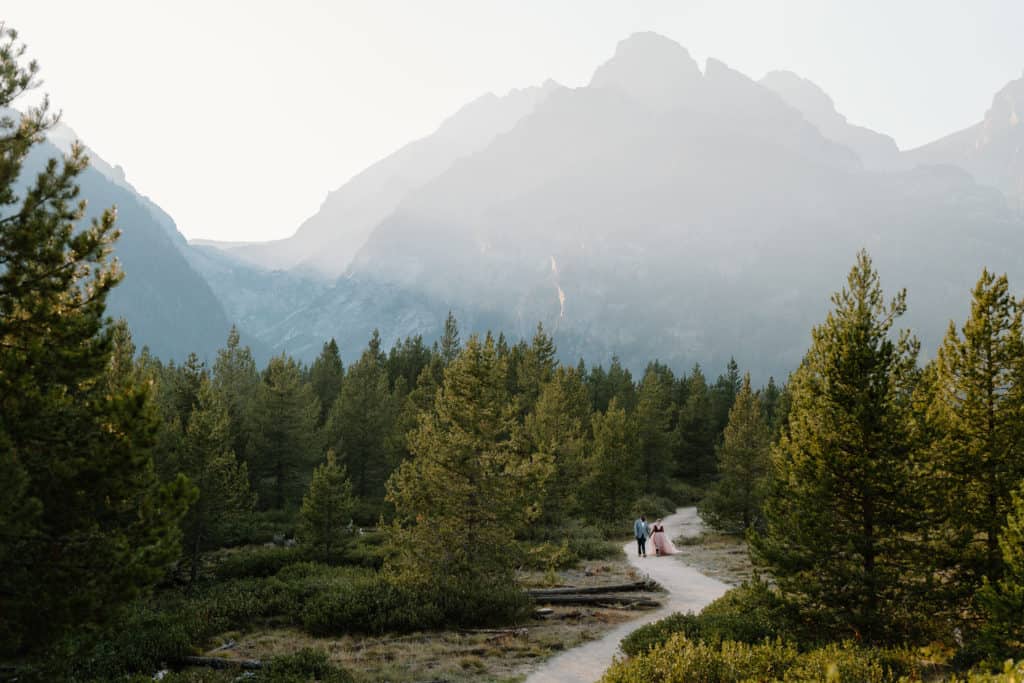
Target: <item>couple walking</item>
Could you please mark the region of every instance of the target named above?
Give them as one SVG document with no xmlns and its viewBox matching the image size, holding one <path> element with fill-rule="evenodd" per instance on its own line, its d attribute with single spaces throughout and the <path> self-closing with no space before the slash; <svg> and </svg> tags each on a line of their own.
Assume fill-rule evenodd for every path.
<svg viewBox="0 0 1024 683">
<path fill-rule="evenodd" d="M 665 532 L 662 520 L 658 519 L 652 526 L 648 524 L 643 514 L 634 523 L 634 533 L 638 546 L 638 556 L 646 557 L 646 545 L 649 537 L 654 548 L 655 554 L 659 556 L 675 554 L 677 550 Z"/>
</svg>

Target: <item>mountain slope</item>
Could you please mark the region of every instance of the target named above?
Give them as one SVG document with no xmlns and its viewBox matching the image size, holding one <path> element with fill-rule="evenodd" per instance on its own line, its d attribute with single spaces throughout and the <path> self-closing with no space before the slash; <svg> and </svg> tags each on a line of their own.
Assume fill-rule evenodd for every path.
<svg viewBox="0 0 1024 683">
<path fill-rule="evenodd" d="M 970 287 L 983 265 L 1023 278 L 1024 226 L 1009 213 L 996 194 L 954 169 L 923 168 L 900 173 L 870 174 L 851 150 L 830 140 L 779 95 L 712 59 L 702 75 L 684 49 L 658 36 L 641 34 L 625 41 L 588 87 L 555 92 L 511 130 L 409 195 L 376 229 L 353 262 L 345 289 L 358 285 L 408 293 L 408 318 L 425 301 L 524 335 L 540 320 L 556 331 L 564 354 L 596 359 L 617 353 L 633 365 L 655 356 L 681 367 L 697 361 L 719 367 L 730 354 L 761 373 L 781 374 L 795 367 L 808 342 L 808 331 L 828 307 L 827 294 L 839 287 L 857 249 L 867 247 L 876 258 L 888 287 L 910 287 L 910 323 L 920 330 L 927 347 L 937 343 L 949 318 L 962 315 Z M 371 310 L 351 310 L 332 327 L 369 333 Z"/>
<path fill-rule="evenodd" d="M 164 359 L 181 359 L 191 351 L 211 360 L 217 348 L 223 344 L 230 326 L 222 307 L 207 283 L 187 262 L 180 249 L 186 244 L 168 216 L 149 200 L 139 195 L 127 182 L 108 176 L 111 166 L 92 153 L 93 164 L 79 176 L 81 195 L 88 203 L 86 221 L 112 206 L 117 206 L 117 226 L 122 235 L 114 247 L 114 255 L 120 262 L 126 278 L 113 290 L 108 300 L 108 315 L 128 320 L 137 347 L 148 346 L 153 353 Z M 61 156 L 61 150 L 50 141 L 34 147 L 21 174 L 23 179 L 33 178 L 41 169 L 48 159 Z"/>
<path fill-rule="evenodd" d="M 390 214 L 402 199 L 412 190 L 440 174 L 458 159 L 481 149 L 497 136 L 507 131 L 561 86 L 549 81 L 542 86 L 513 91 L 504 97 L 488 94 L 468 104 L 443 123 L 435 133 L 408 145 L 370 167 L 329 195 L 317 213 L 302 224 L 292 237 L 265 243 L 235 246 L 212 244 L 242 261 L 270 269 L 296 268 L 330 278 L 340 275 L 376 225 Z"/>
<path fill-rule="evenodd" d="M 764 76 L 759 83 L 776 93 L 792 107 L 797 110 L 827 138 L 847 147 L 858 155 L 866 169 L 884 171 L 901 169 L 907 165 L 900 155 L 900 151 L 892 138 L 863 127 L 850 124 L 844 116 L 837 111 L 831 98 L 817 85 L 789 71 L 773 71 Z"/>
<path fill-rule="evenodd" d="M 918 164 L 947 164 L 959 166 L 967 170 L 980 182 L 997 188 L 1005 194 L 1012 209 L 1019 215 L 1024 216 L 1024 76 L 1009 83 L 995 95 L 991 106 L 980 123 L 905 153 L 909 160 Z"/>
</svg>

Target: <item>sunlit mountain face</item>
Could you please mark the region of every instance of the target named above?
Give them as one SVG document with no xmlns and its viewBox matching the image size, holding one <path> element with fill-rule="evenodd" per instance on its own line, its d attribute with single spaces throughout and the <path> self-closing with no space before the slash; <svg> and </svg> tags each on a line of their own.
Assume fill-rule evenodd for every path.
<svg viewBox="0 0 1024 683">
<path fill-rule="evenodd" d="M 331 336 L 351 355 L 379 328 L 385 344 L 415 333 L 433 339 L 449 309 L 468 330 L 501 329 L 513 337 L 531 334 L 538 321 L 554 332 L 563 357 L 602 361 L 615 354 L 634 367 L 656 357 L 681 369 L 697 362 L 720 368 L 732 354 L 761 379 L 794 369 L 808 343 L 808 329 L 821 318 L 859 248 L 869 249 L 888 289 L 908 288 L 910 310 L 904 321 L 921 336 L 926 352 L 935 346 L 949 319 L 961 315 L 982 266 L 1020 278 L 1024 227 L 1015 194 L 1019 159 L 1006 151 L 1019 144 L 1020 80 L 1000 92 L 982 124 L 911 152 L 900 152 L 890 137 L 848 122 L 821 88 L 793 73 L 772 71 L 758 82 L 712 58 L 701 68 L 682 46 L 657 34 L 643 33 L 625 39 L 584 88 L 566 88 L 552 82 L 475 100 L 446 120 L 434 134 L 403 147 L 334 191 L 293 237 L 271 243 L 174 246 L 213 289 L 229 320 L 240 322 L 266 352 L 284 350 L 309 360 Z M 189 343 L 170 334 L 167 344 L 178 352 Z"/>
</svg>

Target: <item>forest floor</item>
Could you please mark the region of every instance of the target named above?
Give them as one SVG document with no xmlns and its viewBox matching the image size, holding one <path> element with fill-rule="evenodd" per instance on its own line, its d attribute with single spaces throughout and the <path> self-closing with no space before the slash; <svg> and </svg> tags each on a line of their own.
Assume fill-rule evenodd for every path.
<svg viewBox="0 0 1024 683">
<path fill-rule="evenodd" d="M 753 579 L 754 573 L 750 560 L 746 542 L 742 537 L 711 532 L 702 532 L 693 536 L 682 536 L 673 540 L 679 551 L 677 556 L 680 560 L 704 574 L 731 586 L 737 586 L 746 581 Z"/>
<path fill-rule="evenodd" d="M 360 682 L 415 683 L 464 683 L 484 681 L 505 682 L 520 681 L 541 662 L 563 651 L 594 640 L 623 623 L 652 611 L 593 607 L 556 607 L 550 616 L 505 629 L 427 632 L 396 636 L 345 636 L 338 638 L 318 638 L 294 628 L 262 628 L 242 633 L 224 633 L 216 641 L 235 641 L 229 651 L 216 654 L 232 658 L 265 659 L 309 647 L 326 651 L 333 663 L 346 667 Z M 558 572 L 554 582 L 542 572 L 531 572 L 520 577 L 524 585 L 549 588 L 562 586 L 587 587 L 635 582 L 643 575 L 622 556 L 616 559 L 585 562 L 575 568 Z M 661 593 L 646 593 L 648 597 L 661 598 Z"/>
<path fill-rule="evenodd" d="M 309 647 L 325 650 L 333 662 L 345 667 L 361 682 L 415 683 L 526 682 L 530 683 L 595 681 L 612 662 L 622 638 L 636 628 L 678 611 L 695 611 L 751 575 L 744 544 L 738 538 L 705 533 L 694 508 L 682 508 L 664 520 L 680 551 L 677 556 L 635 558 L 635 542 L 624 545 L 624 553 L 617 559 L 585 562 L 573 569 L 558 572 L 555 581 L 539 572 L 520 577 L 524 585 L 588 587 L 632 582 L 649 576 L 669 592 L 644 594 L 662 602 L 660 608 L 639 610 L 598 607 L 554 607 L 549 618 L 531 620 L 517 627 L 496 630 L 427 632 L 399 636 L 318 638 L 292 628 L 263 628 L 249 632 L 223 634 L 219 641 L 235 640 L 228 657 L 263 659 Z"/>
</svg>

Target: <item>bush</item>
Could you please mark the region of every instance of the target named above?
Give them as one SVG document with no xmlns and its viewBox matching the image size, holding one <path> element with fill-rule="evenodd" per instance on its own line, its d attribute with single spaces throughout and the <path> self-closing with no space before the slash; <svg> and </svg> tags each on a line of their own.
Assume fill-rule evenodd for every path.
<svg viewBox="0 0 1024 683">
<path fill-rule="evenodd" d="M 639 654 L 665 642 L 675 634 L 684 634 L 690 639 L 714 645 L 727 640 L 751 644 L 782 638 L 798 640 L 791 609 L 773 589 L 762 581 L 751 581 L 731 590 L 705 607 L 699 615 L 687 614 L 675 614 L 639 628 L 622 641 L 621 647 L 626 654 L 633 655 Z"/>
<path fill-rule="evenodd" d="M 374 569 L 380 569 L 383 565 L 387 550 L 385 542 L 387 534 L 375 532 L 357 535 L 355 543 L 348 548 L 344 556 L 345 563 L 357 566 Z"/>
<path fill-rule="evenodd" d="M 354 678 L 346 671 L 330 664 L 327 655 L 321 650 L 316 650 L 309 648 L 305 648 L 293 654 L 275 657 L 271 660 L 263 673 L 257 679 L 269 683 L 305 683 L 311 680 L 316 680 L 322 683 L 354 683 Z"/>
<path fill-rule="evenodd" d="M 136 672 L 154 672 L 166 663 L 194 653 L 195 634 L 199 627 L 196 617 L 181 609 L 162 609 L 143 604 L 133 604 L 124 609 L 117 621 L 90 643 L 65 643 L 68 654 L 53 657 L 50 665 L 71 666 L 71 671 L 47 671 L 51 679 L 109 680 L 126 676 Z"/>
<path fill-rule="evenodd" d="M 680 632 L 669 638 L 667 642 L 640 656 L 629 660 L 615 662 L 602 679 L 602 683 L 738 683 L 749 681 L 781 680 L 785 672 L 796 660 L 798 656 L 795 646 L 779 642 L 754 645 L 727 641 L 717 646 L 690 640 Z"/>
<path fill-rule="evenodd" d="M 622 544 L 616 540 L 609 541 L 606 536 L 597 526 L 574 523 L 568 526 L 565 532 L 568 542 L 570 551 L 581 560 L 594 560 L 613 559 L 621 556 Z M 613 537 L 617 539 L 622 536 L 622 529 L 617 529 Z"/>
<path fill-rule="evenodd" d="M 705 489 L 686 482 L 678 481 L 674 481 L 669 484 L 667 497 L 673 501 L 678 506 L 692 506 L 697 504 L 705 497 Z"/>
<path fill-rule="evenodd" d="M 762 580 L 746 581 L 740 586 L 729 591 L 705 607 L 699 615 L 699 638 L 707 642 L 718 642 L 729 640 L 747 643 L 757 643 L 769 639 L 773 640 L 777 638 L 792 639 L 802 643 L 806 641 L 794 626 L 796 620 L 794 611 L 773 588 Z"/>
<path fill-rule="evenodd" d="M 252 577 L 268 577 L 276 574 L 285 566 L 303 560 L 306 556 L 296 547 L 266 547 L 262 546 L 254 547 L 249 546 L 221 555 L 214 571 L 217 579 L 223 580 Z"/>
<path fill-rule="evenodd" d="M 620 647 L 624 653 L 630 656 L 637 656 L 665 643 L 674 635 L 681 634 L 692 640 L 699 640 L 698 636 L 699 630 L 698 617 L 691 613 L 676 613 L 658 621 L 639 627 L 621 641 Z"/>
<path fill-rule="evenodd" d="M 860 649 L 847 642 L 842 644 L 831 644 L 804 654 L 798 660 L 786 673 L 784 681 L 795 683 L 826 681 L 838 683 L 888 683 L 899 679 L 901 672 L 888 665 L 885 658 L 878 650 Z"/>
<path fill-rule="evenodd" d="M 922 680 L 922 672 L 906 654 L 887 650 L 861 649 L 849 643 L 830 645 L 801 655 L 794 644 L 778 640 L 752 644 L 726 640 L 719 643 L 701 642 L 689 638 L 679 631 L 662 644 L 630 660 L 616 662 L 603 678 L 601 683 L 735 683 L 755 681 L 766 683 L 895 683 L 902 680 Z"/>
<path fill-rule="evenodd" d="M 1024 659 L 1014 664 L 1013 660 L 1007 660 L 1002 667 L 1002 671 L 997 673 L 981 670 L 976 670 L 969 673 L 966 678 L 952 677 L 949 679 L 949 683 L 1022 683 L 1024 680 Z"/>
<path fill-rule="evenodd" d="M 560 545 L 550 542 L 546 542 L 526 548 L 524 555 L 524 567 L 529 569 L 546 570 L 552 571 L 558 569 L 565 569 L 576 565 L 579 559 L 570 549 L 568 540 L 563 540 Z"/>
<path fill-rule="evenodd" d="M 301 615 L 302 628 L 315 635 L 335 635 L 343 633 L 363 633 L 406 632 L 450 626 L 471 627 L 515 623 L 527 614 L 530 602 L 526 594 L 515 585 L 473 585 L 448 582 L 442 586 L 405 581 L 392 576 L 368 573 L 347 582 L 334 585 L 330 591 L 320 591 L 304 605 Z"/>
<path fill-rule="evenodd" d="M 252 545 L 268 543 L 280 539 L 294 537 L 297 523 L 298 509 L 284 509 L 282 510 L 272 510 L 256 511 L 246 516 L 247 524 L 242 528 L 238 529 L 237 538 L 240 545 L 248 544 Z"/>
<path fill-rule="evenodd" d="M 650 494 L 646 494 L 634 502 L 631 508 L 631 516 L 636 517 L 644 514 L 649 522 L 657 518 L 664 517 L 674 513 L 677 508 L 676 504 L 671 500 L 662 496 Z"/>
</svg>

